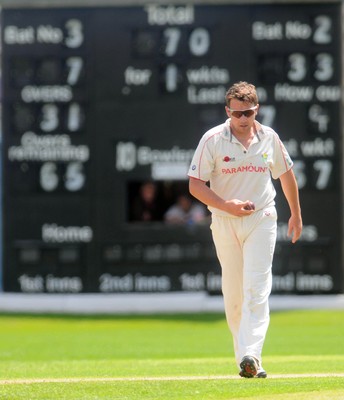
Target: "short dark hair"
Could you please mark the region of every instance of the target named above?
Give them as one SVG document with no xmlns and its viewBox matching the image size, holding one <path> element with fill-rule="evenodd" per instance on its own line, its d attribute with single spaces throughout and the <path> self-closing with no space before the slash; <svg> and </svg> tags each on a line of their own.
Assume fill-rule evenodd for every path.
<svg viewBox="0 0 344 400">
<path fill-rule="evenodd" d="M 258 98 L 256 90 L 256 87 L 252 84 L 248 83 L 244 81 L 241 81 L 234 84 L 230 87 L 226 93 L 225 100 L 226 100 L 226 104 L 229 108 L 231 99 L 237 99 L 237 100 L 249 103 L 253 103 L 255 105 L 259 104 L 258 103 Z"/>
</svg>

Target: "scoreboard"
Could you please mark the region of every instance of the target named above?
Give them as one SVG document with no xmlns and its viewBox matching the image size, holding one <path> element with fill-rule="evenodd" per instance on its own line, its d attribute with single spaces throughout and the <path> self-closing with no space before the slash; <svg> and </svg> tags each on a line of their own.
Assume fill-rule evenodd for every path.
<svg viewBox="0 0 344 400">
<path fill-rule="evenodd" d="M 203 132 L 225 120 L 224 95 L 229 86 L 240 79 L 252 82 L 257 86 L 260 107 L 257 119 L 277 131 L 292 157 L 300 191 L 304 230 L 299 242 L 293 246 L 287 236 L 288 208 L 277 181 L 278 237 L 273 267 L 273 292 L 278 293 L 337 293 L 343 291 L 342 226 L 342 186 L 341 55 L 341 2 L 325 2 L 314 4 L 190 4 L 149 4 L 140 6 L 43 8 L 3 8 L 2 13 L 2 75 L 3 251 L 4 291 L 32 293 L 133 292 L 204 291 L 219 292 L 221 283 L 220 269 L 213 247 L 208 220 L 201 224 L 170 225 L 161 220 L 142 222 L 132 217 L 132 207 L 141 187 L 147 180 L 156 184 L 160 206 L 167 208 L 181 191 L 187 192 L 187 172 L 194 151 Z"/>
</svg>

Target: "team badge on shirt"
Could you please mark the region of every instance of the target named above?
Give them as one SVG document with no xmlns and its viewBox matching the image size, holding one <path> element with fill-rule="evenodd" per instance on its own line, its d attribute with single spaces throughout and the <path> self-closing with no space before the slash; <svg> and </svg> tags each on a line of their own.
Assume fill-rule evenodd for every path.
<svg viewBox="0 0 344 400">
<path fill-rule="evenodd" d="M 267 164 L 268 159 L 268 155 L 265 151 L 262 155 L 262 158 L 265 164 Z"/>
</svg>

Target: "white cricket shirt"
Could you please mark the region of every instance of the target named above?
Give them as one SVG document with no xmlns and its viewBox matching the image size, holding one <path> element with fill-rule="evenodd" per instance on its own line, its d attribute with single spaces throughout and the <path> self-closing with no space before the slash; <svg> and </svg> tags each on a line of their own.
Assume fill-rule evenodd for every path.
<svg viewBox="0 0 344 400">
<path fill-rule="evenodd" d="M 191 177 L 210 183 L 210 187 L 217 195 L 226 200 L 237 199 L 244 201 L 249 200 L 255 204 L 256 210 L 275 204 L 274 200 L 276 193 L 271 178 L 277 179 L 291 168 L 293 163 L 285 147 L 274 130 L 255 121 L 257 132 L 248 149 L 241 144 L 232 133 L 230 129 L 230 118 L 224 123 L 213 128 L 206 132 L 201 139 L 193 157 L 188 174 Z M 209 207 L 210 211 L 218 215 L 233 216 L 223 211 L 213 207 Z"/>
</svg>

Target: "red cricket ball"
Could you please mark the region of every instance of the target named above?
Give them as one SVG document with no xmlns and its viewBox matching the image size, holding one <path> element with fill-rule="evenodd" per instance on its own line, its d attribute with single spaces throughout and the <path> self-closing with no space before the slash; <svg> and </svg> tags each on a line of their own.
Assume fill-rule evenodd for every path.
<svg viewBox="0 0 344 400">
<path fill-rule="evenodd" d="M 246 210 L 255 210 L 255 204 L 252 202 L 251 202 L 243 208 Z"/>
</svg>

